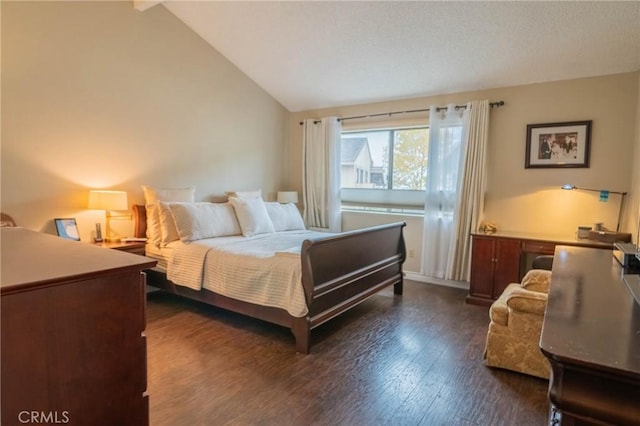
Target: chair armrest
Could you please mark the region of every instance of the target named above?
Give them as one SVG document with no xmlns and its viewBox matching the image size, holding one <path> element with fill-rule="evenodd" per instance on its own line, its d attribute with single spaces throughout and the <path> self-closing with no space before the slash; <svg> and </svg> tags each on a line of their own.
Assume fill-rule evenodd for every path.
<svg viewBox="0 0 640 426">
<path fill-rule="evenodd" d="M 543 316 L 547 302 L 547 294 L 535 291 L 530 291 L 523 288 L 518 288 L 511 291 L 506 300 L 506 303 L 509 308 L 514 311 L 529 313 Z"/>
</svg>

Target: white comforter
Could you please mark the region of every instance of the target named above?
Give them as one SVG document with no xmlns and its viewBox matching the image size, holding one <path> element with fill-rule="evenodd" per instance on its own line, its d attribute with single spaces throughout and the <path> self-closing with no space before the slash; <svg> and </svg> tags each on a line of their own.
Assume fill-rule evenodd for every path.
<svg viewBox="0 0 640 426">
<path fill-rule="evenodd" d="M 308 238 L 325 237 L 329 234 L 305 230 L 261 234 L 250 237 L 235 236 L 231 237 L 222 237 L 200 240 L 185 244 L 180 243 L 173 248 L 167 267 L 167 278 L 176 284 L 199 290 L 204 288 L 229 297 L 256 304 L 284 309 L 294 317 L 304 317 L 308 312 L 301 280 L 301 271 L 300 250 L 302 242 Z"/>
</svg>

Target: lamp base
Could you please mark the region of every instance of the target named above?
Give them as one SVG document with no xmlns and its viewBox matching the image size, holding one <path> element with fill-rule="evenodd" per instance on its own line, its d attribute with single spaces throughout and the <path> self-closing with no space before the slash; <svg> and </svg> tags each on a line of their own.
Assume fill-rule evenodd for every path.
<svg viewBox="0 0 640 426">
<path fill-rule="evenodd" d="M 621 242 L 631 242 L 631 233 L 623 233 L 612 231 L 589 231 L 589 239 L 608 243 Z"/>
<path fill-rule="evenodd" d="M 109 243 L 113 243 L 120 242 L 121 238 L 119 237 L 113 237 L 109 238 L 104 238 L 104 241 Z"/>
</svg>

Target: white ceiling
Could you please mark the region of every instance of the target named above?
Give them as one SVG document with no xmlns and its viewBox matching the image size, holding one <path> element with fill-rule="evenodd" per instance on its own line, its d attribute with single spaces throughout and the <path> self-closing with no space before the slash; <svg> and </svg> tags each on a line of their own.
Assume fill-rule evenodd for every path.
<svg viewBox="0 0 640 426">
<path fill-rule="evenodd" d="M 299 1 L 271 2 L 163 1 L 164 6 L 202 37 L 290 111 L 300 111 L 328 107 L 450 93 L 640 70 L 640 2 L 476 2 L 332 1 L 321 2 Z"/>
</svg>

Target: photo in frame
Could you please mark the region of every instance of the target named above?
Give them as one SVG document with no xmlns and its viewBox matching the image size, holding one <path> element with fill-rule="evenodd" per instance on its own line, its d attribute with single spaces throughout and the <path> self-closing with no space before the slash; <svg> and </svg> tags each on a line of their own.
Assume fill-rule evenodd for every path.
<svg viewBox="0 0 640 426">
<path fill-rule="evenodd" d="M 76 241 L 80 241 L 80 238 L 75 218 L 55 218 L 54 221 L 56 229 L 57 235 L 62 238 Z"/>
<path fill-rule="evenodd" d="M 527 125 L 525 168 L 589 168 L 591 129 L 592 121 L 579 121 L 577 122 L 545 123 Z"/>
</svg>

